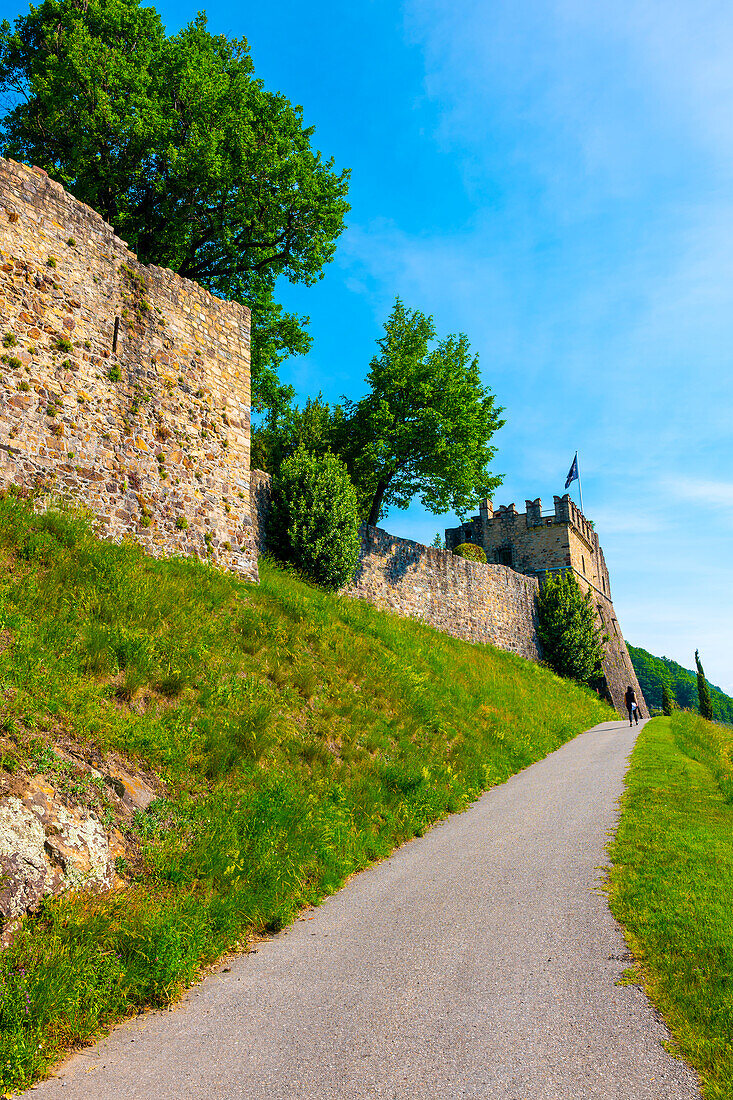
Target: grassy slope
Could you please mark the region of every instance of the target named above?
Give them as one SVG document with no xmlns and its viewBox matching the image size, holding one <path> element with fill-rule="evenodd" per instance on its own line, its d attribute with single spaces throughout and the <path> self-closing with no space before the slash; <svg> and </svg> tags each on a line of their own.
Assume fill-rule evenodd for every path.
<svg viewBox="0 0 733 1100">
<path fill-rule="evenodd" d="M 733 785 L 733 733 L 726 727 L 707 723 L 694 714 L 677 712 L 670 718 L 656 718 L 644 728 L 632 755 L 619 830 L 611 849 L 612 863 L 610 899 L 612 911 L 624 923 L 649 996 L 664 1015 L 672 1031 L 677 1049 L 700 1073 L 706 1100 L 733 1099 Z"/>
<path fill-rule="evenodd" d="M 54 771 L 50 742 L 69 739 L 90 752 L 117 750 L 161 778 L 167 794 L 128 827 L 142 854 L 128 870 L 128 889 L 104 897 L 68 896 L 49 903 L 23 930 L 0 963 L 0 1085 L 21 1087 L 46 1070 L 66 1046 L 83 1041 L 140 1005 L 165 1003 L 176 997 L 202 965 L 257 931 L 276 930 L 356 871 L 579 733 L 613 714 L 595 696 L 514 655 L 452 639 L 427 627 L 312 588 L 263 561 L 259 588 L 190 560 L 154 561 L 132 544 L 117 546 L 93 539 L 81 521 L 60 512 L 34 517 L 26 505 L 9 497 L 0 501 L 0 671 L 0 749 L 6 770 Z"/>
</svg>

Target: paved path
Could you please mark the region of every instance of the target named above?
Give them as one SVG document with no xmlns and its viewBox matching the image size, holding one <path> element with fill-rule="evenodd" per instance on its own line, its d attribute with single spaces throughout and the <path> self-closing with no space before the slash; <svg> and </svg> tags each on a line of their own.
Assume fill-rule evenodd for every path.
<svg viewBox="0 0 733 1100">
<path fill-rule="evenodd" d="M 628 756 L 637 731 L 619 721 L 598 726 L 490 792 L 470 808 L 401 848 L 388 860 L 353 878 L 345 888 L 296 924 L 196 987 L 176 1010 L 139 1017 L 60 1068 L 59 1077 L 36 1088 L 35 1098 L 62 1100 L 420 1100 L 591 1100 L 670 1100 L 699 1097 L 693 1073 L 663 1050 L 666 1032 L 637 987 L 615 985 L 628 960 L 623 939 L 597 886 Z"/>
</svg>

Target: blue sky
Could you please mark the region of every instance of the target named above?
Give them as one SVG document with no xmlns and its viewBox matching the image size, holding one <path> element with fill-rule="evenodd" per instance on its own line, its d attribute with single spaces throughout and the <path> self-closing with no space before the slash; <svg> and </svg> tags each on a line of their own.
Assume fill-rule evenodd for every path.
<svg viewBox="0 0 733 1100">
<path fill-rule="evenodd" d="M 586 515 L 595 520 L 610 568 L 616 609 L 628 640 L 691 667 L 698 646 L 710 679 L 733 692 L 733 369 L 733 7 L 723 2 L 568 0 L 359 0 L 303 4 L 290 1 L 267 5 L 209 4 L 211 29 L 248 37 L 258 74 L 303 107 L 319 148 L 352 172 L 352 211 L 335 260 L 314 288 L 281 288 L 285 303 L 310 315 L 314 351 L 284 371 L 302 395 L 357 396 L 394 294 L 434 316 L 440 333 L 465 331 L 480 356 L 484 377 L 506 409 L 507 425 L 498 435 L 497 470 L 506 475 L 497 504 L 560 493 L 575 449 L 579 448 Z M 454 517 L 436 518 L 416 506 L 387 516 L 387 530 L 427 542 Z M 197 4 L 162 7 L 169 30 L 193 16 Z"/>
<path fill-rule="evenodd" d="M 733 6 L 716 0 L 491 0 L 314 0 L 308 5 L 287 0 L 267 5 L 208 4 L 210 29 L 248 38 L 259 76 L 302 106 L 319 149 L 352 171 L 351 213 L 334 262 L 315 288 L 281 287 L 281 301 L 311 317 L 314 351 L 283 370 L 301 395 L 357 396 L 394 294 L 435 317 L 439 333 L 464 331 L 480 354 L 483 376 L 506 409 L 507 425 L 498 435 L 496 469 L 506 476 L 496 504 L 560 494 L 574 451 L 580 451 L 585 511 L 595 521 L 609 565 L 616 609 L 627 640 L 691 667 L 698 646 L 710 680 L 733 692 L 733 417 Z M 386 529 L 427 543 L 455 517 L 433 517 L 417 506 L 387 516 Z M 198 3 L 159 4 L 169 32 L 194 17 Z"/>
</svg>

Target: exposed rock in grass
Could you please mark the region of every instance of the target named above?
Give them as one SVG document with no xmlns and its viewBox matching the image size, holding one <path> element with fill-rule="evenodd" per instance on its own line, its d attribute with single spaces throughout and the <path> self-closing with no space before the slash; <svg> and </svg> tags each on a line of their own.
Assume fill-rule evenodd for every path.
<svg viewBox="0 0 733 1100">
<path fill-rule="evenodd" d="M 43 897 L 76 887 L 94 891 L 110 889 L 116 881 L 114 860 L 126 850 L 122 836 L 116 829 L 109 837 L 96 814 L 89 811 L 64 804 L 55 790 L 41 776 L 29 777 L 23 795 L 6 797 L 0 804 L 0 913 L 4 926 L 2 942 L 8 943 L 19 918 L 37 909 Z"/>
</svg>

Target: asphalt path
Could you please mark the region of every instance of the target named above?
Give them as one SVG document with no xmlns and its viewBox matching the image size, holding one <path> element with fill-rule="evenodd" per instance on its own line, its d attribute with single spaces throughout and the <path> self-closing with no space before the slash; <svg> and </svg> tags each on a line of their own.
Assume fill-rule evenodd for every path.
<svg viewBox="0 0 733 1100">
<path fill-rule="evenodd" d="M 619 721 L 595 727 L 402 848 L 385 861 L 352 878 L 340 892 L 250 953 L 226 961 L 219 971 L 195 987 L 173 1011 L 149 1013 L 119 1026 L 107 1039 L 70 1059 L 33 1093 L 50 1100 L 420 1100 L 591 1100 L 681 1100 L 700 1096 L 693 1071 L 664 1051 L 667 1031 L 638 987 L 616 984 L 630 961 L 622 934 L 610 914 L 600 885 L 608 836 L 614 829 L 627 759 L 638 731 Z"/>
</svg>

